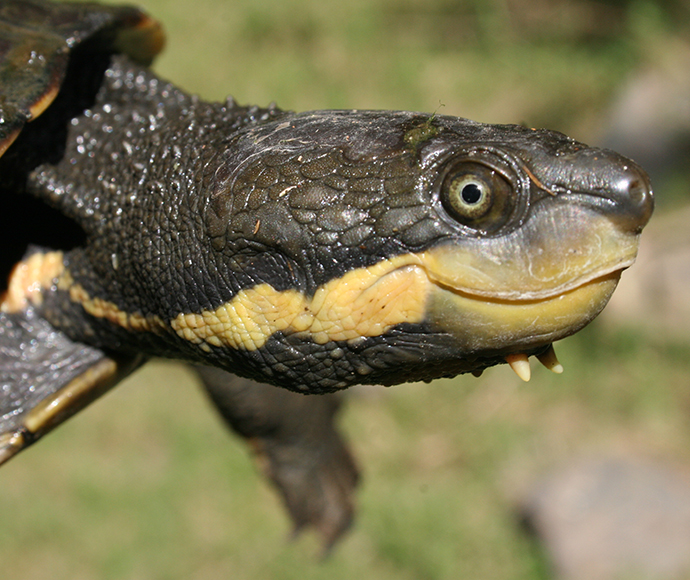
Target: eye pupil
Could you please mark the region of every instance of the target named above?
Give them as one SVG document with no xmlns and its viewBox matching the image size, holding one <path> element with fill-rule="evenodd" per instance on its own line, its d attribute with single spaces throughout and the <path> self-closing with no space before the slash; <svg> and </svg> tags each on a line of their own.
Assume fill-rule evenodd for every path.
<svg viewBox="0 0 690 580">
<path fill-rule="evenodd" d="M 468 204 L 473 205 L 477 203 L 481 200 L 482 196 L 482 190 L 476 183 L 470 183 L 465 185 L 462 189 L 461 196 L 463 201 Z"/>
</svg>

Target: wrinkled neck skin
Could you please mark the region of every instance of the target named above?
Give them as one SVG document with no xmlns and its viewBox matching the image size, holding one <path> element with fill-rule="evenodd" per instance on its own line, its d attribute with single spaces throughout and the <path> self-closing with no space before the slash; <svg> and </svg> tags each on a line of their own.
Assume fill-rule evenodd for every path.
<svg viewBox="0 0 690 580">
<path fill-rule="evenodd" d="M 43 165 L 30 176 L 30 191 L 72 218 L 87 233 L 86 245 L 54 258 L 39 298 L 29 298 L 51 322 L 77 340 L 103 348 L 185 359 L 219 366 L 232 372 L 304 392 L 324 392 L 363 382 L 389 384 L 480 371 L 514 353 L 537 354 L 588 323 L 605 306 L 621 271 L 634 260 L 639 232 L 651 213 L 651 201 L 615 200 L 608 184 L 619 181 L 632 164 L 612 153 L 594 177 L 579 160 L 590 149 L 557 133 L 401 112 L 324 111 L 300 114 L 203 102 L 118 58 L 107 72 L 95 107 L 72 121 L 65 155 L 58 165 Z M 468 161 L 499 177 L 507 192 L 496 210 L 477 227 L 454 217 L 440 192 L 449 174 Z M 564 262 L 560 239 L 570 248 L 571 258 Z"/>
</svg>

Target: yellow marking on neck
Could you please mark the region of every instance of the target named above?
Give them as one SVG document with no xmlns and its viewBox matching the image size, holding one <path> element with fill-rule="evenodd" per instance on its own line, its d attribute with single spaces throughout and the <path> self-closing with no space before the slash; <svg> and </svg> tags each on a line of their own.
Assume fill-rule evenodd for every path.
<svg viewBox="0 0 690 580">
<path fill-rule="evenodd" d="M 241 291 L 229 301 L 215 309 L 194 313 L 181 313 L 168 324 L 158 316 L 126 312 L 110 301 L 92 296 L 75 280 L 64 266 L 62 251 L 43 254 L 37 253 L 15 266 L 2 307 L 6 311 L 20 311 L 30 304 L 41 305 L 41 292 L 54 286 L 68 293 L 71 301 L 82 306 L 88 314 L 128 330 L 159 333 L 171 327 L 181 337 L 208 351 L 213 346 L 249 350 L 255 350 L 263 346 L 275 332 L 305 333 L 318 344 L 377 336 L 402 323 L 417 323 L 424 320 L 430 283 L 419 256 L 410 254 L 395 257 L 366 268 L 356 269 L 319 287 L 311 299 L 297 290 L 278 291 L 266 283 Z"/>
<path fill-rule="evenodd" d="M 129 330 L 155 332 L 167 327 L 159 316 L 145 316 L 139 313 L 126 313 L 113 303 L 100 298 L 92 298 L 82 286 L 74 281 L 70 273 L 64 266 L 63 253 L 59 251 L 54 252 L 36 253 L 15 265 L 10 277 L 7 290 L 0 303 L 0 309 L 5 312 L 18 312 L 30 305 L 41 306 L 43 302 L 42 292 L 55 287 L 60 290 L 68 292 L 71 301 L 81 305 L 87 313 L 97 318 L 104 318 L 117 325 Z"/>
<path fill-rule="evenodd" d="M 383 261 L 373 266 L 354 270 L 319 287 L 311 299 L 296 290 L 278 291 L 268 284 L 261 284 L 249 289 L 240 291 L 233 299 L 212 311 L 207 311 L 197 314 L 179 314 L 170 324 L 178 335 L 194 343 L 216 346 L 229 346 L 237 349 L 254 350 L 262 347 L 275 332 L 304 332 L 319 345 L 332 341 L 343 341 L 366 337 L 379 336 L 400 323 L 418 323 L 424 320 L 426 309 L 426 299 L 430 282 L 417 256 L 409 254 Z"/>
<path fill-rule="evenodd" d="M 125 329 L 136 331 L 158 332 L 167 326 L 158 315 L 146 316 L 136 312 L 132 313 L 125 312 L 112 302 L 96 297 L 91 297 L 82 286 L 74 281 L 69 271 L 65 270 L 60 277 L 57 286 L 59 290 L 68 291 L 71 301 L 80 304 L 88 314 L 97 318 L 103 318 Z"/>
<path fill-rule="evenodd" d="M 42 291 L 55 286 L 68 293 L 71 301 L 81 305 L 88 314 L 132 331 L 157 333 L 172 332 L 208 352 L 214 347 L 254 350 L 261 348 L 276 333 L 297 333 L 318 344 L 380 336 L 399 324 L 428 322 L 437 329 L 448 333 L 455 346 L 462 350 L 499 349 L 511 344 L 543 345 L 578 330 L 603 308 L 615 287 L 622 268 L 632 260 L 637 241 L 620 236 L 607 246 L 599 244 L 600 236 L 593 236 L 575 246 L 579 252 L 562 257 L 558 252 L 547 253 L 545 248 L 528 240 L 522 240 L 521 247 L 484 253 L 472 239 L 461 247 L 448 244 L 419 253 L 395 256 L 368 267 L 355 269 L 318 287 L 311 298 L 295 289 L 278 291 L 266 282 L 241 291 L 219 307 L 196 313 L 181 313 L 168 322 L 159 316 L 125 312 L 112 302 L 89 295 L 64 267 L 62 253 L 34 254 L 15 268 L 1 306 L 4 311 L 20 311 L 30 303 L 40 305 Z M 482 245 L 506 243 L 482 239 Z M 500 264 L 493 259 L 501 254 Z"/>
<path fill-rule="evenodd" d="M 64 271 L 63 253 L 59 251 L 43 253 L 34 253 L 26 259 L 16 264 L 11 273 L 8 283 L 8 288 L 0 304 L 0 309 L 4 312 L 17 312 L 25 309 L 30 304 L 39 307 L 42 303 L 42 291 L 55 284 Z"/>
</svg>

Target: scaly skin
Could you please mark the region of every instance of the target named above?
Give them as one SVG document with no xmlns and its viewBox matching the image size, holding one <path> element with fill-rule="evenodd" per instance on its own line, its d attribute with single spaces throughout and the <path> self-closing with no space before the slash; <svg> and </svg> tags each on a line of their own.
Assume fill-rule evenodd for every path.
<svg viewBox="0 0 690 580">
<path fill-rule="evenodd" d="M 557 133 L 412 113 L 376 111 L 317 111 L 303 114 L 199 101 L 143 68 L 163 46 L 161 26 L 136 9 L 53 3 L 38 0 L 0 1 L 0 171 L 5 225 L 0 270 L 11 277 L 0 308 L 0 464 L 76 412 L 152 356 L 165 356 L 213 365 L 265 382 L 313 394 L 364 382 L 388 384 L 472 372 L 506 361 L 524 378 L 529 378 L 528 355 L 535 354 L 551 370 L 561 370 L 550 343 L 585 326 L 605 305 L 622 271 L 634 260 L 639 234 L 654 206 L 649 181 L 639 166 L 611 152 L 590 148 Z M 313 524 L 329 547 L 350 524 L 357 471 L 333 424 L 334 402 L 233 383 L 221 370 L 200 371 L 214 402 L 233 429 L 250 440 L 283 497 L 297 527 Z M 15 268 L 27 243 L 35 245 Z"/>
<path fill-rule="evenodd" d="M 321 393 L 363 382 L 388 384 L 479 371 L 517 353 L 540 354 L 554 341 L 580 329 L 604 307 L 622 270 L 634 260 L 639 232 L 651 214 L 651 194 L 645 174 L 631 162 L 613 153 L 590 148 L 557 133 L 409 113 L 329 111 L 298 114 L 201 102 L 124 59 L 116 59 L 91 110 L 71 123 L 65 155 L 58 164 L 41 166 L 30 176 L 29 189 L 75 220 L 86 233 L 88 243 L 67 253 L 40 297 L 43 316 L 74 339 L 102 348 L 187 359 L 218 366 L 235 373 L 296 390 Z M 494 208 L 480 219 L 458 217 L 449 206 L 444 183 L 467 166 L 472 180 L 484 174 L 495 181 Z"/>
</svg>

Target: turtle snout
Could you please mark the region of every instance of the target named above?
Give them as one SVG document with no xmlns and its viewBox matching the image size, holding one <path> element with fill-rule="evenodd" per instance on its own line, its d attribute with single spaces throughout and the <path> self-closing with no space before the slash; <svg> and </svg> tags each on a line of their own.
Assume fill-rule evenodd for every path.
<svg viewBox="0 0 690 580">
<path fill-rule="evenodd" d="M 592 207 L 597 207 L 624 232 L 636 235 L 640 233 L 651 217 L 654 205 L 653 194 L 650 179 L 644 170 L 633 161 L 613 151 L 595 148 L 586 148 L 578 151 L 573 155 L 562 158 L 569 167 L 556 178 L 557 187 L 570 191 L 586 194 Z"/>
<path fill-rule="evenodd" d="M 610 178 L 610 187 L 609 194 L 610 198 L 616 205 L 612 216 L 622 229 L 637 233 L 646 225 L 651 217 L 654 206 L 654 199 L 650 179 L 644 170 L 632 162 L 626 162 L 618 167 Z"/>
</svg>

